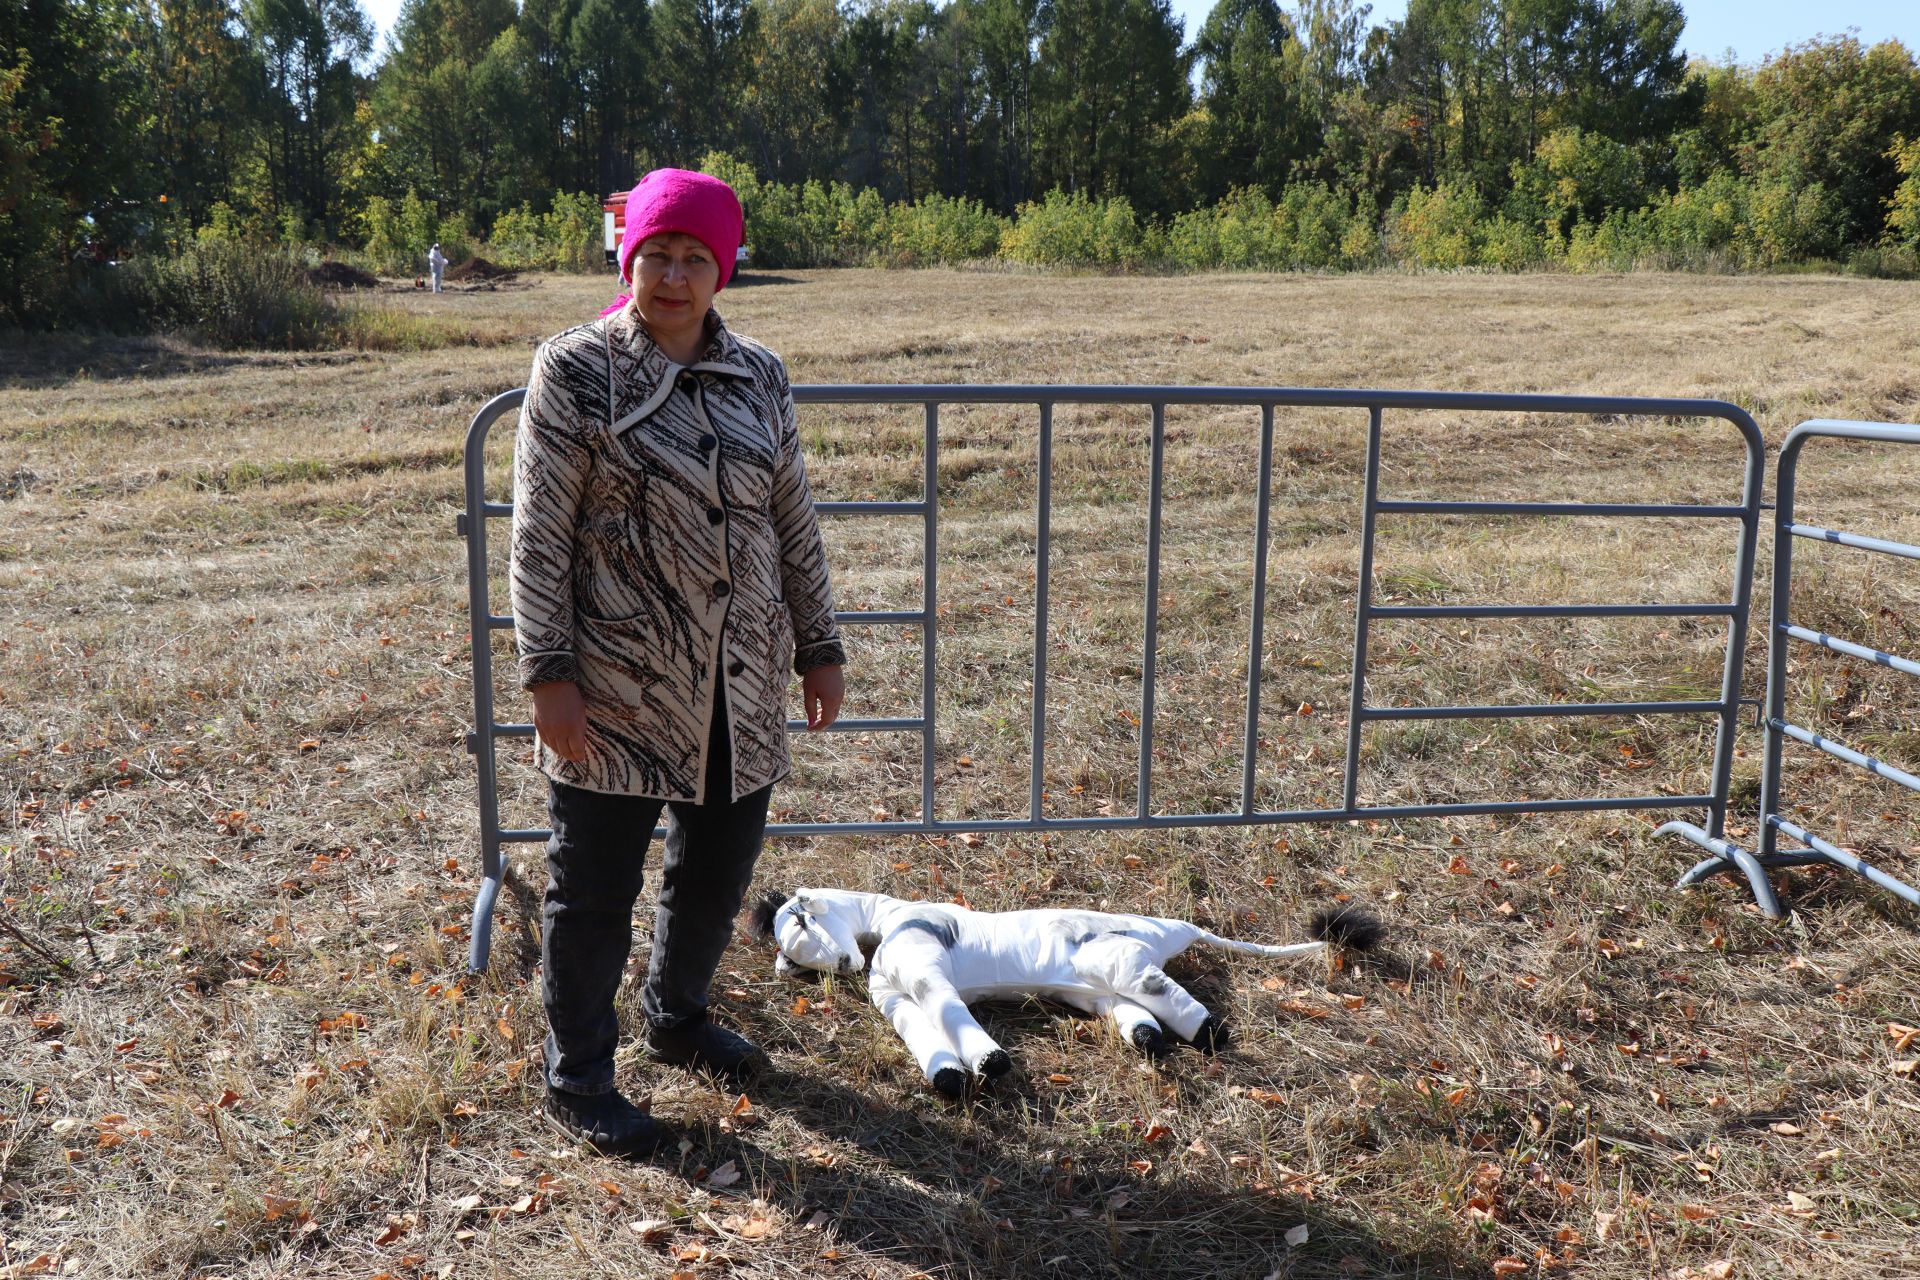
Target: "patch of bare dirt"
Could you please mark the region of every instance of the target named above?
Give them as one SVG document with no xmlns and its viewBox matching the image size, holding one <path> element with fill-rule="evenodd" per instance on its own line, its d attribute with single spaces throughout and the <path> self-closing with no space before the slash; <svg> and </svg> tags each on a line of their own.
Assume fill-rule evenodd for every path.
<svg viewBox="0 0 1920 1280">
<path fill-rule="evenodd" d="M 308 271 L 308 279 L 318 287 L 345 290 L 378 288 L 379 281 L 374 275 L 344 262 L 326 261 Z"/>
<path fill-rule="evenodd" d="M 448 270 L 444 279 L 454 282 L 503 282 L 515 279 L 518 274 L 517 270 L 494 263 L 476 255 Z"/>
</svg>

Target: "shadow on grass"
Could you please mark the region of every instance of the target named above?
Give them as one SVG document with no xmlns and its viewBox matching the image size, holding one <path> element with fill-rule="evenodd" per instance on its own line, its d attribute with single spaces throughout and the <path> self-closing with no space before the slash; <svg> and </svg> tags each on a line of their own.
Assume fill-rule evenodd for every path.
<svg viewBox="0 0 1920 1280">
<path fill-rule="evenodd" d="M 1017 1073 L 965 1104 L 901 1106 L 825 1076 L 778 1070 L 759 1082 L 754 1097 L 805 1128 L 856 1146 L 867 1159 L 839 1160 L 765 1150 L 751 1136 L 692 1126 L 682 1172 L 734 1162 L 745 1175 L 738 1191 L 764 1197 L 801 1222 L 824 1212 L 838 1241 L 932 1274 L 956 1276 L 1178 1277 L 1317 1277 L 1480 1276 L 1486 1267 L 1445 1252 L 1382 1239 L 1363 1222 L 1284 1190 L 1137 1172 L 1127 1161 L 1132 1148 L 1068 1152 L 1068 1140 L 1036 1157 L 1008 1129 L 1046 1141 L 1053 1124 L 1051 1099 L 1027 1089 Z M 1306 1240 L 1290 1247 L 1285 1236 L 1304 1225 Z"/>
<path fill-rule="evenodd" d="M 786 285 L 801 284 L 806 282 L 792 277 L 763 272 L 757 273 L 737 272 L 729 282 L 729 288 L 736 288 L 763 285 Z"/>
<path fill-rule="evenodd" d="M 65 387 L 81 381 L 112 381 L 168 378 L 223 369 L 256 361 L 261 353 L 200 350 L 179 341 L 156 336 L 72 333 L 42 334 L 0 333 L 0 389 L 40 390 Z M 305 359 L 362 359 L 360 353 L 310 353 Z"/>
</svg>

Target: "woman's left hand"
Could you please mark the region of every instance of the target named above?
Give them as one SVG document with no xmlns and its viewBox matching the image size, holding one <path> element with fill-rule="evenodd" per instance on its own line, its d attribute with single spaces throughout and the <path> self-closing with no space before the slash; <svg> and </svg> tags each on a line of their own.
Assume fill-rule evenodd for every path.
<svg viewBox="0 0 1920 1280">
<path fill-rule="evenodd" d="M 828 664 L 811 669 L 801 677 L 802 685 L 803 708 L 809 731 L 820 731 L 832 725 L 837 718 L 844 696 L 844 681 L 843 668 L 837 664 Z"/>
</svg>

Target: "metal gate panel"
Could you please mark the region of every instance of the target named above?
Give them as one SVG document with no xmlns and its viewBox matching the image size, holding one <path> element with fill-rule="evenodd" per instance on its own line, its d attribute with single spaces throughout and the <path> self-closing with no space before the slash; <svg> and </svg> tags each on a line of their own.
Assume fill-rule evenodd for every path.
<svg viewBox="0 0 1920 1280">
<path fill-rule="evenodd" d="M 1801 523 L 1796 517 L 1798 463 L 1804 447 L 1816 437 L 1900 444 L 1920 444 L 1920 426 L 1812 419 L 1797 426 L 1783 443 L 1778 464 L 1768 675 L 1763 717 L 1765 737 L 1755 851 L 1684 822 L 1668 822 L 1659 832 L 1678 835 L 1714 854 L 1689 870 L 1678 883 L 1686 888 L 1714 875 L 1739 874 L 1748 880 L 1757 902 L 1770 918 L 1783 914 L 1766 874 L 1768 868 L 1807 865 L 1840 866 L 1920 907 L 1920 890 L 1895 878 L 1787 818 L 1779 808 L 1784 740 L 1792 739 L 1911 791 L 1920 791 L 1920 778 L 1787 720 L 1786 684 L 1789 641 L 1798 641 L 1874 663 L 1908 675 L 1920 676 L 1920 662 L 1796 625 L 1791 620 L 1794 541 L 1801 538 L 1920 561 L 1920 547 Z M 1781 833 L 1806 847 L 1782 852 L 1776 847 Z"/>
<path fill-rule="evenodd" d="M 1726 813 L 1764 466 L 1761 432 L 1746 411 L 1725 402 L 1690 399 L 1245 387 L 1006 385 L 842 385 L 793 387 L 796 404 L 918 405 L 924 426 L 922 494 L 915 501 L 818 502 L 820 514 L 919 518 L 924 528 L 921 607 L 915 610 L 839 612 L 841 623 L 918 625 L 923 635 L 920 715 L 840 720 L 831 732 L 916 732 L 923 743 L 919 820 L 774 823 L 768 835 L 862 834 L 1154 829 L 1451 816 L 1705 808 L 1707 839 L 1721 840 Z M 1134 814 L 1092 817 L 1048 817 L 1042 813 L 1046 729 L 1047 645 L 1034 644 L 1029 815 L 1014 819 L 941 821 L 934 818 L 935 664 L 937 654 L 939 415 L 941 405 L 1035 405 L 1037 413 L 1035 636 L 1047 635 L 1053 465 L 1053 410 L 1058 405 L 1138 405 L 1152 410 L 1142 677 Z M 1155 680 L 1159 620 L 1160 518 L 1164 495 L 1166 412 L 1169 405 L 1258 408 L 1261 417 L 1251 626 L 1240 804 L 1230 813 L 1157 814 L 1152 811 Z M 1273 464 L 1274 410 L 1281 408 L 1348 408 L 1368 415 L 1361 559 L 1341 805 L 1336 808 L 1257 810 L 1253 801 Z M 1415 501 L 1379 497 L 1382 422 L 1387 409 L 1720 419 L 1736 430 L 1745 448 L 1741 502 L 1737 504 Z M 1738 524 L 1729 600 L 1679 604 L 1479 605 L 1379 605 L 1373 601 L 1372 574 L 1377 518 L 1383 514 L 1575 516 L 1609 518 L 1676 517 L 1724 520 Z M 1720 698 L 1714 700 L 1488 706 L 1386 707 L 1365 701 L 1370 625 L 1386 618 L 1589 618 L 1664 617 L 1726 618 L 1729 629 Z M 1709 790 L 1705 794 L 1496 801 L 1410 805 L 1362 805 L 1357 793 L 1361 733 L 1368 723 L 1548 716 L 1690 715 L 1711 714 L 1718 722 Z M 466 440 L 466 508 L 458 527 L 467 540 L 475 683 L 475 729 L 466 740 L 479 768 L 483 876 L 474 907 L 470 966 L 477 971 L 487 964 L 493 907 L 502 881 L 502 844 L 546 840 L 548 831 L 499 827 L 495 741 L 532 736 L 532 725 L 494 720 L 490 633 L 512 627 L 512 617 L 492 613 L 487 591 L 486 521 L 512 512 L 512 506 L 485 500 L 485 442 L 492 425 L 521 404 L 523 389 L 493 398 L 474 416 Z"/>
</svg>

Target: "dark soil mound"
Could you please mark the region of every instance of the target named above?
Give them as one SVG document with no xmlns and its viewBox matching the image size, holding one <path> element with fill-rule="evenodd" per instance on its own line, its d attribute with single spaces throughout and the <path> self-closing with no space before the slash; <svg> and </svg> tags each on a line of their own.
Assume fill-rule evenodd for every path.
<svg viewBox="0 0 1920 1280">
<path fill-rule="evenodd" d="M 378 287 L 378 280 L 374 275 L 343 262 L 326 261 L 308 271 L 308 278 L 314 285 L 324 288 L 347 289 L 369 289 Z"/>
<path fill-rule="evenodd" d="M 450 281 L 501 281 L 514 279 L 517 274 L 515 270 L 492 263 L 484 258 L 472 257 L 447 271 L 444 278 Z"/>
</svg>

